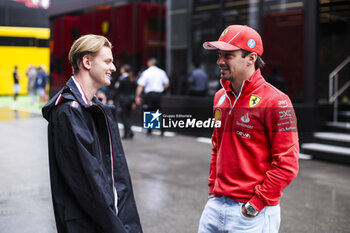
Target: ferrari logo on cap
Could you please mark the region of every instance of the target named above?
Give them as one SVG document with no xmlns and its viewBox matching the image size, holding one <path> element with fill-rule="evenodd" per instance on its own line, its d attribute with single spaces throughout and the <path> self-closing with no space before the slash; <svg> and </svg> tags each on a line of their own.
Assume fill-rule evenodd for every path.
<svg viewBox="0 0 350 233">
<path fill-rule="evenodd" d="M 260 101 L 261 99 L 262 98 L 256 95 L 252 95 L 250 98 L 249 105 L 249 107 L 253 107 L 256 106 Z"/>
<path fill-rule="evenodd" d="M 225 35 L 226 35 L 226 33 L 230 30 L 227 28 L 222 32 L 221 37 Z"/>
</svg>

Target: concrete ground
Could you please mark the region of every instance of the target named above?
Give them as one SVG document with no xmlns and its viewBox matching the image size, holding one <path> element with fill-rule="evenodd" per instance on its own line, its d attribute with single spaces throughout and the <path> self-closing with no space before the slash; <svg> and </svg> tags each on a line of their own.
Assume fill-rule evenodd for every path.
<svg viewBox="0 0 350 233">
<path fill-rule="evenodd" d="M 146 137 L 144 133 L 138 132 L 133 140 L 127 140 L 123 143 L 133 181 L 135 195 L 144 233 L 195 233 L 202 210 L 206 202 L 208 193 L 207 180 L 210 157 L 210 145 L 206 139 L 178 135 L 170 137 L 162 137 L 158 136 Z M 46 128 L 47 124 L 40 115 L 0 108 L 0 130 L 1 134 L 0 149 L 0 233 L 56 233 L 52 208 L 50 192 L 47 147 Z M 300 160 L 300 174 L 285 191 L 281 202 L 282 216 L 281 233 L 336 233 L 349 232 L 350 226 L 350 171 L 349 166 L 311 160 Z"/>
</svg>

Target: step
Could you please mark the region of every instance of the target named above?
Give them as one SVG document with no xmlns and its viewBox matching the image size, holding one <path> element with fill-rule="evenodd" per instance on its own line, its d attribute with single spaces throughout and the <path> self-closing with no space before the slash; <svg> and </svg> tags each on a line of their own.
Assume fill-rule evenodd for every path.
<svg viewBox="0 0 350 233">
<path fill-rule="evenodd" d="M 316 151 L 323 152 L 340 154 L 349 156 L 350 159 L 350 148 L 337 146 L 324 144 L 318 143 L 305 143 L 303 144 L 302 145 L 302 149 L 314 150 Z"/>
<path fill-rule="evenodd" d="M 312 159 L 312 155 L 300 153 L 299 155 L 299 159 L 302 160 L 311 160 Z"/>
<path fill-rule="evenodd" d="M 313 158 L 318 159 L 331 161 L 350 164 L 350 148 L 325 144 L 317 143 L 305 143 L 301 145 L 302 153 L 308 154 L 312 155 Z"/>
<path fill-rule="evenodd" d="M 325 144 L 335 145 L 337 146 L 350 147 L 350 134 L 333 132 L 316 132 L 315 131 L 314 136 L 317 142 Z"/>
<path fill-rule="evenodd" d="M 350 111 L 339 111 L 338 120 L 340 121 L 344 121 L 349 122 L 350 120 Z"/>
<path fill-rule="evenodd" d="M 350 117 L 350 111 L 340 111 L 339 114 L 341 116 L 343 116 Z"/>
<path fill-rule="evenodd" d="M 339 121 L 335 122 L 331 121 L 333 122 L 326 122 L 326 126 L 338 132 L 350 132 L 350 122 L 343 122 Z"/>
</svg>

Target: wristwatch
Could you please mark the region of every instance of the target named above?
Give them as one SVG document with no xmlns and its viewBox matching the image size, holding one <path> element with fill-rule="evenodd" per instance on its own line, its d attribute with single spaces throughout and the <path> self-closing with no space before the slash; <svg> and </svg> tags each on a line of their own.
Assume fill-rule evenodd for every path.
<svg viewBox="0 0 350 233">
<path fill-rule="evenodd" d="M 254 217 L 258 215 L 259 212 L 258 212 L 254 206 L 252 206 L 248 201 L 247 203 L 242 206 L 246 209 L 246 213 L 249 215 L 254 216 Z"/>
</svg>

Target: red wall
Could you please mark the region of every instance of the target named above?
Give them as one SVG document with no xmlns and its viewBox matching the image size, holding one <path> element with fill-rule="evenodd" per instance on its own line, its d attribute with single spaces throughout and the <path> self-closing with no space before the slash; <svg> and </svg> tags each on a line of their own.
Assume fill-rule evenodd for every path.
<svg viewBox="0 0 350 233">
<path fill-rule="evenodd" d="M 72 16 L 62 16 L 53 20 L 52 37 L 52 45 L 53 45 L 51 57 L 52 69 L 52 88 L 55 92 L 60 89 L 70 77 L 72 73 L 70 65 L 67 58 L 69 50 L 75 39 L 82 35 L 93 33 L 107 37 L 113 45 L 113 53 L 117 67 L 125 63 L 131 63 L 136 58 L 138 67 L 134 67 L 138 70 L 145 65 L 148 58 L 160 54 L 165 58 L 165 29 L 159 33 L 158 28 L 154 26 L 160 16 L 163 25 L 165 25 L 165 20 L 166 8 L 157 4 L 145 3 L 140 3 L 136 5 L 129 4 L 113 7 L 99 7 L 89 12 L 81 12 Z M 107 23 L 108 30 L 103 31 L 102 25 Z M 134 18 L 138 21 L 133 22 Z M 134 8 L 136 14 L 134 16 Z"/>
<path fill-rule="evenodd" d="M 267 14 L 263 20 L 263 34 L 264 50 L 263 59 L 266 63 L 266 67 L 264 69 L 264 76 L 266 77 L 270 74 L 273 67 L 278 65 L 281 69 L 281 75 L 284 79 L 286 83 L 286 93 L 294 100 L 301 100 L 303 89 L 303 45 L 304 25 L 303 27 L 304 12 L 300 9 L 295 11 L 291 11 Z"/>
</svg>

